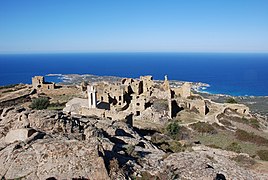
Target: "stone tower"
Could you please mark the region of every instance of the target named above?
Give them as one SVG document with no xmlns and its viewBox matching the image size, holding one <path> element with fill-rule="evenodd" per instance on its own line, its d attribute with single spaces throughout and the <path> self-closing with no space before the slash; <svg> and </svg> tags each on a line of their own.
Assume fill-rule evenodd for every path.
<svg viewBox="0 0 268 180">
<path fill-rule="evenodd" d="M 96 108 L 96 90 L 94 86 L 87 86 L 88 97 L 89 107 L 90 108 Z"/>
<path fill-rule="evenodd" d="M 44 77 L 42 76 L 36 76 L 32 78 L 32 85 L 34 89 L 36 89 L 41 88 L 44 83 Z"/>
</svg>

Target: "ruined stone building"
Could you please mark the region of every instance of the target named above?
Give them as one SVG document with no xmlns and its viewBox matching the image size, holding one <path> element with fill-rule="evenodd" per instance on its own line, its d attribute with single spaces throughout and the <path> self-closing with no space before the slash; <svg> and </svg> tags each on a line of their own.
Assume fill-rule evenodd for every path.
<svg viewBox="0 0 268 180">
<path fill-rule="evenodd" d="M 185 109 L 193 111 L 201 116 L 206 116 L 210 111 L 223 110 L 227 108 L 235 109 L 239 112 L 246 114 L 249 110 L 243 105 L 227 105 L 215 103 L 207 99 L 203 99 L 201 96 L 193 94 L 191 91 L 191 84 L 187 82 L 180 87 L 170 88 L 168 79 L 166 75 L 164 82 L 161 84 L 154 82 L 152 76 L 141 76 L 140 79 L 125 78 L 121 80 L 121 82 L 114 83 L 104 82 L 100 82 L 93 84 L 87 86 L 87 100 L 77 98 L 66 105 L 65 111 L 90 116 L 94 115 L 95 116 L 117 120 L 126 119 L 131 116 L 131 119 L 137 122 L 140 121 L 159 123 L 163 122 L 169 119 L 175 118 L 179 112 Z"/>
<path fill-rule="evenodd" d="M 42 76 L 36 76 L 32 78 L 32 85 L 34 89 L 39 90 L 39 89 L 46 90 L 55 89 L 55 83 L 45 82 L 45 78 Z"/>
</svg>

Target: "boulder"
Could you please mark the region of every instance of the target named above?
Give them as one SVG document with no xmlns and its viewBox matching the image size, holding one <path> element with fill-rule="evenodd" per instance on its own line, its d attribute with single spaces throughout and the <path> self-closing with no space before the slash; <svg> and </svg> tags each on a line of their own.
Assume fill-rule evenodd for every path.
<svg viewBox="0 0 268 180">
<path fill-rule="evenodd" d="M 34 129 L 28 128 L 21 128 L 23 129 L 18 129 L 10 130 L 5 137 L 5 143 L 12 143 L 16 141 L 26 141 L 30 136 L 36 132 Z"/>
<path fill-rule="evenodd" d="M 25 113 L 21 113 L 18 117 L 18 122 L 17 120 L 16 127 L 17 129 L 22 128 L 29 128 L 30 126 L 30 125 L 27 115 Z"/>
<path fill-rule="evenodd" d="M 34 142 L 31 146 L 19 147 L 15 148 L 17 144 L 12 144 L 8 146 L 0 152 L 0 176 L 4 179 L 46 179 L 50 178 L 59 179 L 82 179 L 103 180 L 109 179 L 108 173 L 105 166 L 103 157 L 99 155 L 102 150 L 98 145 L 97 140 L 91 139 L 90 142 L 86 143 L 73 140 L 52 139 L 43 139 Z"/>
</svg>

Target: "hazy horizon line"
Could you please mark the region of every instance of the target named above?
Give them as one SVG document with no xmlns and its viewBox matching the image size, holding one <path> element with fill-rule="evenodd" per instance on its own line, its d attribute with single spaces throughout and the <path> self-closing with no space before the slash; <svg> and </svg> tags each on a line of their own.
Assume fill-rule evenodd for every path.
<svg viewBox="0 0 268 180">
<path fill-rule="evenodd" d="M 117 53 L 194 53 L 200 53 L 200 54 L 204 53 L 209 53 L 214 54 L 212 53 L 219 54 L 267 54 L 268 52 L 268 51 L 30 51 L 32 52 L 27 51 L 23 51 L 7 52 L 1 52 L 0 50 L 0 55 L 11 55 L 35 54 L 99 54 L 112 53 L 110 54 Z"/>
</svg>

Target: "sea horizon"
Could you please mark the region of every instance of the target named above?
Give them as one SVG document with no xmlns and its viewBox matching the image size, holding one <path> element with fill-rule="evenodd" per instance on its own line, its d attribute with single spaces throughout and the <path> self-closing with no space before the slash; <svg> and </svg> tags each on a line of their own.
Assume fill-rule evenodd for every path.
<svg viewBox="0 0 268 180">
<path fill-rule="evenodd" d="M 142 51 L 136 50 L 138 51 L 39 51 L 32 51 L 26 52 L 28 51 L 14 52 L 0 52 L 0 55 L 36 55 L 63 54 L 171 54 L 169 53 L 174 54 L 268 54 L 268 51 Z"/>
</svg>

